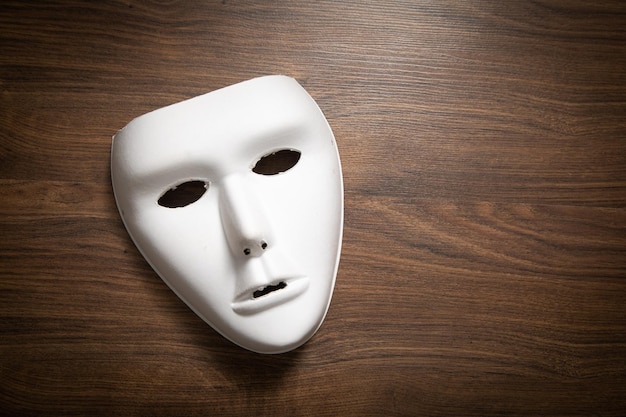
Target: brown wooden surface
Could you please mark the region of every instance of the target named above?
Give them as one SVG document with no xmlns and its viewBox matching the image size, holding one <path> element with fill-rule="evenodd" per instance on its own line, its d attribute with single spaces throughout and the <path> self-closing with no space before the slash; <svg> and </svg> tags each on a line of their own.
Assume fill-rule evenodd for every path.
<svg viewBox="0 0 626 417">
<path fill-rule="evenodd" d="M 626 413 L 626 5 L 621 1 L 420 1 L 264 2 L 203 0 L 163 2 L 3 2 L 0 12 L 0 413 L 7 415 L 161 415 L 287 416 L 580 415 L 617 416 Z M 309 343 L 288 355 L 266 356 L 249 353 L 224 340 L 185 307 L 146 264 L 130 241 L 116 211 L 109 178 L 110 139 L 117 129 L 144 112 L 256 76 L 277 73 L 295 76 L 322 107 L 337 137 L 345 178 L 345 238 L 335 293 L 325 324 Z"/>
</svg>

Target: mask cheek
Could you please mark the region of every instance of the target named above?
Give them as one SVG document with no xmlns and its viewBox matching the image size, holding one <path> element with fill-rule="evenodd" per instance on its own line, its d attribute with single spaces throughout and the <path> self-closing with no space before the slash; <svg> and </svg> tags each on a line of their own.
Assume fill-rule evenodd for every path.
<svg viewBox="0 0 626 417">
<path fill-rule="evenodd" d="M 151 204 L 139 211 L 133 230 L 136 243 L 143 255 L 160 276 L 176 294 L 198 314 L 207 320 L 207 316 L 227 314 L 230 300 L 235 291 L 233 280 L 229 278 L 228 271 L 232 270 L 231 260 L 217 212 L 217 208 L 209 204 L 200 204 L 183 208 L 168 209 Z"/>
</svg>

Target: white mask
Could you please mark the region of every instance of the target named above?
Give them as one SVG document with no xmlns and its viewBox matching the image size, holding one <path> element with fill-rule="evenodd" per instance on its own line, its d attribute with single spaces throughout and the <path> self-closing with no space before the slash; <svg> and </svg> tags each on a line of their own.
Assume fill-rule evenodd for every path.
<svg viewBox="0 0 626 417">
<path fill-rule="evenodd" d="M 139 250 L 163 280 L 192 310 L 226 338 L 247 349 L 262 353 L 280 353 L 294 349 L 307 341 L 321 325 L 330 303 L 339 261 L 343 224 L 343 188 L 340 163 L 334 136 L 319 107 L 295 80 L 284 76 L 266 76 L 237 84 L 148 113 L 132 121 L 113 137 L 111 170 L 114 193 L 124 224 Z"/>
</svg>

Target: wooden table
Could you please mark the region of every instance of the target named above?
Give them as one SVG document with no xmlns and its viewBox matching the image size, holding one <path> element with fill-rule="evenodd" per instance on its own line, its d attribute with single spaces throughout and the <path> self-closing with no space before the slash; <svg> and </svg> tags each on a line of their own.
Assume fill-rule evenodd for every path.
<svg viewBox="0 0 626 417">
<path fill-rule="evenodd" d="M 626 411 L 626 5 L 621 1 L 341 1 L 211 1 L 131 2 L 4 2 L 0 10 L 0 413 L 4 415 L 365 416 L 471 415 L 618 416 Z M 295 77 L 319 103 L 335 132 L 342 160 L 345 185 L 345 235 L 334 297 L 323 327 L 305 346 L 288 354 L 267 356 L 250 353 L 229 343 L 193 314 L 164 284 L 141 257 L 123 227 L 113 199 L 109 170 L 111 136 L 138 114 L 256 76 L 281 73 Z"/>
</svg>

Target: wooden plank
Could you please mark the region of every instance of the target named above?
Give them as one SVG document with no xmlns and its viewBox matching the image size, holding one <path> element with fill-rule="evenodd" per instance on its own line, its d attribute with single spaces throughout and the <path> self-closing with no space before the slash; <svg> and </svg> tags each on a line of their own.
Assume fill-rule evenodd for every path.
<svg viewBox="0 0 626 417">
<path fill-rule="evenodd" d="M 288 2 L 222 1 L 86 3 L 68 0 L 55 3 L 4 1 L 0 15 L 0 415 L 241 415 L 278 416 L 587 415 L 621 416 L 626 408 L 626 50 L 626 7 L 619 1 L 464 2 L 451 0 L 436 2 Z M 346 195 L 343 251 L 333 300 L 323 327 L 306 345 L 291 353 L 267 356 L 247 352 L 226 341 L 191 312 L 152 271 L 131 242 L 117 213 L 109 177 L 111 136 L 133 118 L 151 110 L 255 76 L 280 73 L 295 77 L 317 100 L 335 132 L 342 160 Z"/>
</svg>

